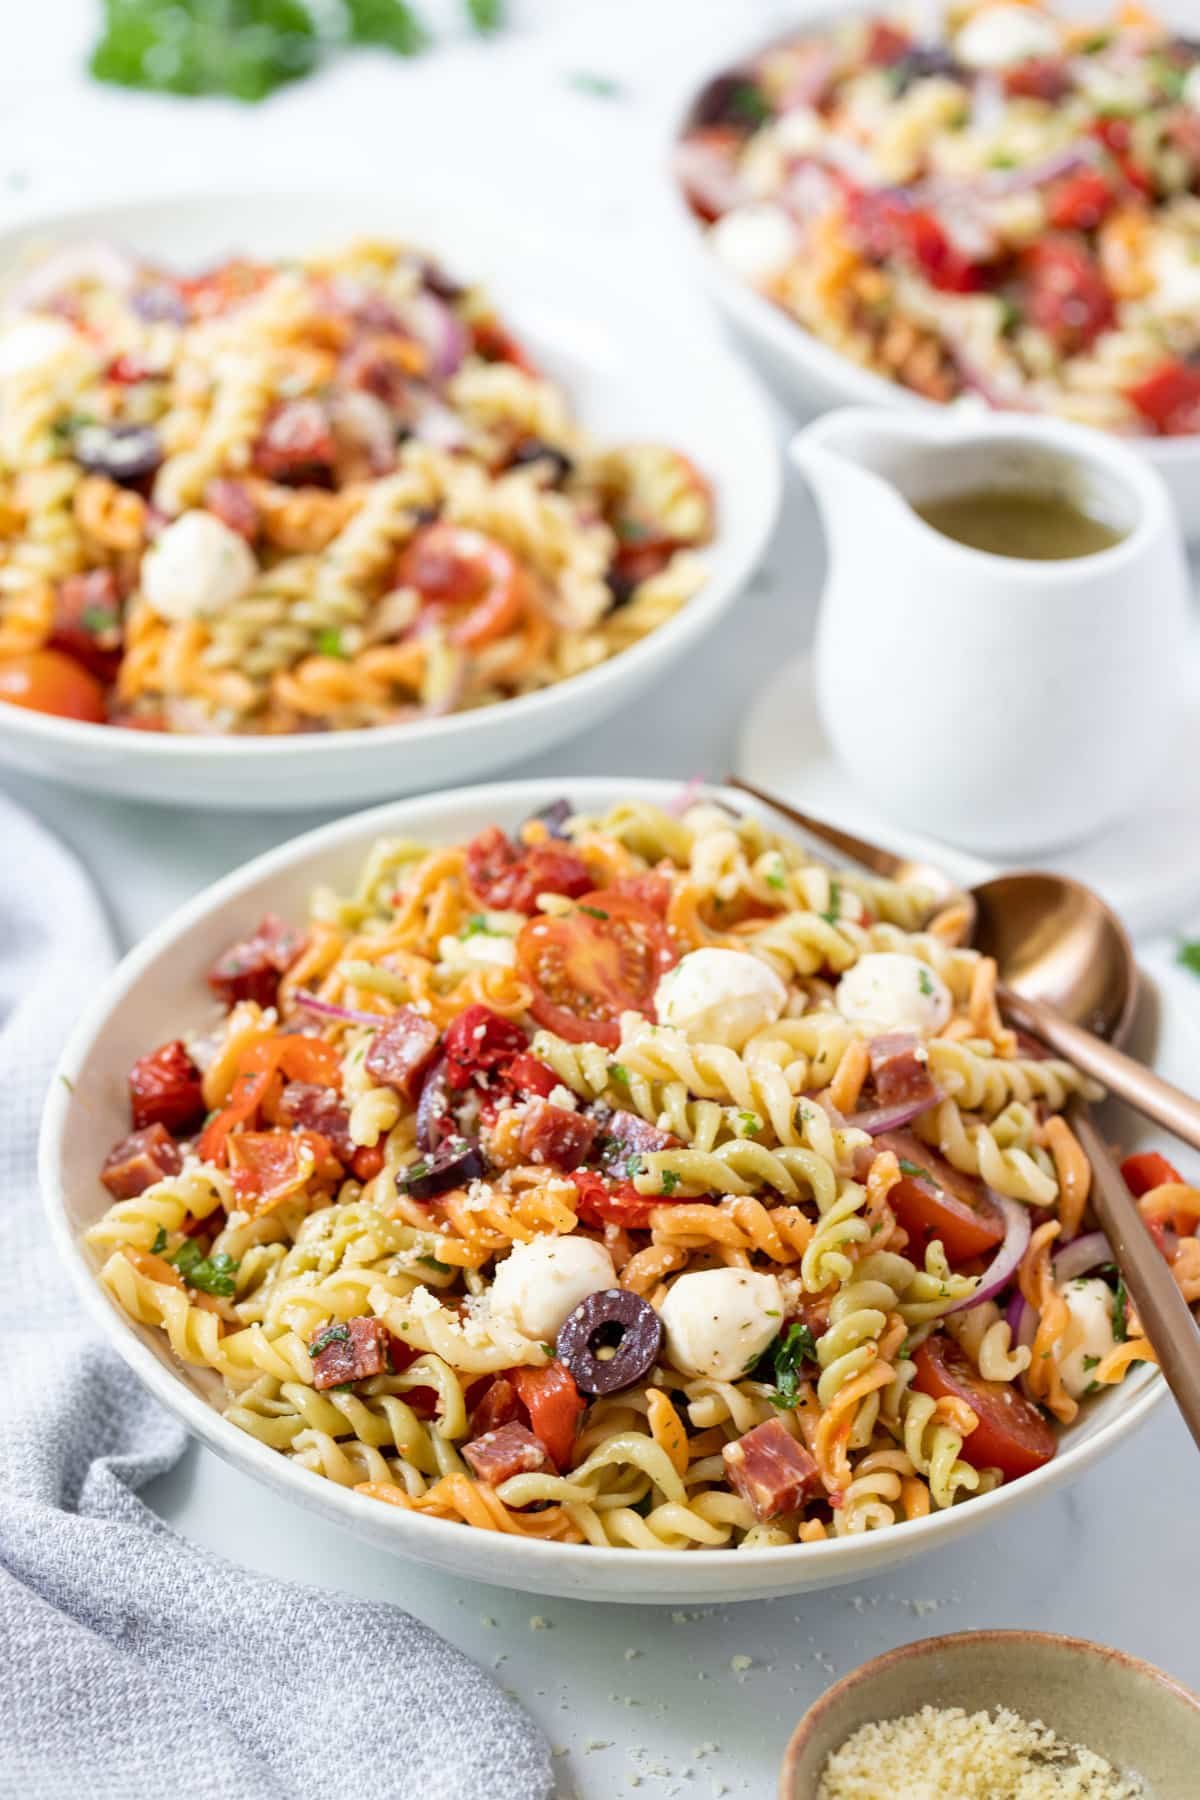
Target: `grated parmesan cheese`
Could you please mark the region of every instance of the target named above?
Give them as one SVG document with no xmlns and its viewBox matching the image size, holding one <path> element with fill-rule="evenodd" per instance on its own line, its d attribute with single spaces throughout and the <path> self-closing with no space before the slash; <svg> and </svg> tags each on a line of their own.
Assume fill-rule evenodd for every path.
<svg viewBox="0 0 1200 1800">
<path fill-rule="evenodd" d="M 960 1708 L 939 1709 L 926 1704 L 918 1714 L 862 1725 L 827 1759 L 816 1800 L 879 1800 L 902 1793 L 906 1800 L 1146 1800 L 1147 1791 L 1140 1779 L 1118 1773 L 1106 1760 L 1083 1746 L 1068 1744 L 1040 1721 L 1029 1722 L 1007 1708 L 997 1708 L 994 1717 L 983 1711 L 970 1715 Z"/>
</svg>

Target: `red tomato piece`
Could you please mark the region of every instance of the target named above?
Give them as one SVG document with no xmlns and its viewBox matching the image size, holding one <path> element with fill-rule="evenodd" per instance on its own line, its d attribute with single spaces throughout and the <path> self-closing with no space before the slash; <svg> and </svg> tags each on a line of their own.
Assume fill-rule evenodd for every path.
<svg viewBox="0 0 1200 1800">
<path fill-rule="evenodd" d="M 1032 322 L 1066 352 L 1085 348 L 1114 323 L 1115 305 L 1097 260 L 1080 240 L 1062 236 L 1047 236 L 1032 246 L 1025 259 L 1028 288 L 1028 312 Z"/>
<path fill-rule="evenodd" d="M 484 906 L 499 910 L 513 910 L 529 914 L 536 913 L 539 893 L 558 893 L 574 899 L 589 893 L 595 881 L 584 859 L 572 848 L 552 841 L 526 846 L 514 843 L 497 827 L 492 825 L 476 836 L 466 847 L 467 876 L 472 890 Z"/>
<path fill-rule="evenodd" d="M 529 1413 L 531 1429 L 560 1471 L 570 1464 L 579 1421 L 587 1406 L 569 1370 L 557 1359 L 542 1368 L 517 1368 L 510 1373 L 520 1401 Z"/>
<path fill-rule="evenodd" d="M 1132 130 L 1128 119 L 1114 116 L 1095 120 L 1088 130 L 1110 153 L 1126 185 L 1145 198 L 1154 198 L 1155 186 L 1152 174 L 1141 166 L 1132 152 Z"/>
<path fill-rule="evenodd" d="M 520 1409 L 516 1388 L 507 1376 L 501 1375 L 490 1380 L 471 1412 L 469 1430 L 473 1439 L 512 1423 L 520 1421 Z"/>
<path fill-rule="evenodd" d="M 529 1010 L 538 1023 L 574 1042 L 595 1042 L 614 1048 L 619 1040 L 619 1016 L 632 1008 L 654 1019 L 653 993 L 661 976 L 678 958 L 662 918 L 635 898 L 608 890 L 596 890 L 584 896 L 570 914 L 532 918 L 517 939 L 517 968 L 534 991 Z"/>
<path fill-rule="evenodd" d="M 1073 83 L 1067 64 L 1058 58 L 1031 58 L 1018 64 L 1006 72 L 1003 79 L 1005 90 L 1009 96 L 1037 99 L 1053 105 L 1072 91 Z"/>
<path fill-rule="evenodd" d="M 552 1068 L 530 1054 L 522 1053 L 516 1056 L 508 1066 L 501 1071 L 502 1078 L 506 1085 L 520 1093 L 534 1095 L 547 1099 L 559 1082 L 559 1078 Z"/>
<path fill-rule="evenodd" d="M 466 1008 L 450 1025 L 444 1039 L 445 1071 L 448 1082 L 454 1088 L 465 1088 L 477 1075 L 486 1078 L 509 1063 L 528 1048 L 526 1038 L 521 1028 L 484 1005 L 478 1003 Z"/>
<path fill-rule="evenodd" d="M 913 45 L 910 34 L 883 20 L 872 21 L 864 53 L 864 61 L 871 66 L 888 67 L 899 61 Z"/>
<path fill-rule="evenodd" d="M 340 1085 L 341 1059 L 335 1047 L 324 1041 L 295 1034 L 262 1040 L 241 1056 L 225 1107 L 208 1122 L 198 1144 L 201 1160 L 225 1163 L 231 1133 L 253 1121 L 277 1077 L 328 1087 Z"/>
<path fill-rule="evenodd" d="M 517 628 L 528 609 L 531 595 L 527 577 L 512 552 L 504 544 L 474 529 L 440 521 L 419 529 L 397 560 L 396 585 L 415 588 L 428 604 L 466 609 L 451 630 L 451 641 L 462 648 L 478 648 Z"/>
<path fill-rule="evenodd" d="M 900 1224 L 921 1252 L 932 1239 L 940 1239 L 951 1263 L 961 1263 L 994 1250 L 1005 1237 L 1005 1219 L 978 1180 L 957 1170 L 930 1147 L 908 1132 L 893 1132 L 875 1138 L 875 1148 L 892 1150 L 900 1160 L 902 1180 L 888 1192 L 888 1201 Z"/>
<path fill-rule="evenodd" d="M 0 661 L 0 701 L 39 712 L 101 725 L 106 719 L 103 688 L 95 676 L 78 661 L 56 649 L 43 649 L 3 657 Z"/>
<path fill-rule="evenodd" d="M 205 1112 L 200 1074 L 181 1040 L 173 1040 L 137 1060 L 130 1071 L 129 1086 L 132 1122 L 137 1131 L 158 1123 L 174 1133 L 183 1133 L 196 1124 Z"/>
<path fill-rule="evenodd" d="M 273 481 L 293 485 L 328 484 L 336 455 L 336 444 L 328 411 L 322 402 L 312 397 L 281 402 L 273 410 L 252 452 L 254 470 Z"/>
<path fill-rule="evenodd" d="M 61 651 L 79 663 L 102 683 L 114 680 L 121 659 L 122 639 L 122 616 L 121 597 L 115 574 L 109 569 L 97 569 L 69 576 L 59 583 L 55 591 L 51 649 Z"/>
<path fill-rule="evenodd" d="M 667 877 L 655 871 L 617 878 L 609 892 L 633 898 L 652 911 L 661 919 L 666 919 L 672 893 L 671 884 Z"/>
<path fill-rule="evenodd" d="M 494 315 L 474 322 L 471 328 L 475 352 L 487 361 L 500 361 L 512 364 L 527 374 L 537 377 L 540 373 L 536 365 L 516 339 L 499 321 Z"/>
<path fill-rule="evenodd" d="M 575 1170 L 571 1177 L 577 1196 L 577 1217 L 582 1222 L 597 1228 L 609 1222 L 630 1229 L 647 1229 L 653 1207 L 667 1202 L 665 1196 L 643 1196 L 629 1180 L 612 1183 L 589 1171 Z"/>
<path fill-rule="evenodd" d="M 1084 169 L 1061 180 L 1050 192 L 1047 202 L 1047 210 L 1050 223 L 1055 229 L 1087 231 L 1096 229 L 1116 203 L 1117 196 L 1112 184 L 1100 170 Z"/>
<path fill-rule="evenodd" d="M 882 261 L 897 255 L 915 263 L 931 284 L 942 291 L 959 292 L 976 291 L 982 284 L 982 268 L 961 252 L 936 217 L 927 210 L 916 208 L 898 195 L 878 190 L 859 190 L 850 194 L 847 221 L 868 255 Z"/>
<path fill-rule="evenodd" d="M 1183 1178 L 1170 1162 L 1158 1152 L 1141 1152 L 1128 1157 L 1121 1163 L 1121 1173 L 1132 1195 L 1137 1198 L 1161 1185 L 1182 1183 Z"/>
<path fill-rule="evenodd" d="M 384 1166 L 383 1152 L 377 1147 L 360 1146 L 355 1152 L 350 1163 L 352 1172 L 357 1180 L 364 1183 L 374 1178 Z"/>
<path fill-rule="evenodd" d="M 316 1170 L 329 1160 L 331 1148 L 327 1139 L 316 1132 L 244 1131 L 231 1136 L 228 1146 L 228 1157 L 234 1188 L 240 1207 L 255 1216 L 272 1209 L 300 1189 Z M 307 1148 L 310 1158 L 302 1154 Z"/>
<path fill-rule="evenodd" d="M 1010 1479 L 1028 1474 L 1052 1460 L 1057 1450 L 1057 1438 L 1048 1420 L 1013 1384 L 987 1381 L 980 1377 L 966 1355 L 952 1339 L 939 1333 L 927 1339 L 916 1352 L 914 1388 L 935 1399 L 947 1397 L 965 1402 L 978 1417 L 978 1427 L 965 1439 L 961 1455 L 976 1468 L 997 1467 Z"/>
<path fill-rule="evenodd" d="M 1147 376 L 1126 390 L 1126 397 L 1159 434 L 1166 436 L 1183 436 L 1200 431 L 1200 365 L 1173 358 L 1164 361 Z"/>
</svg>

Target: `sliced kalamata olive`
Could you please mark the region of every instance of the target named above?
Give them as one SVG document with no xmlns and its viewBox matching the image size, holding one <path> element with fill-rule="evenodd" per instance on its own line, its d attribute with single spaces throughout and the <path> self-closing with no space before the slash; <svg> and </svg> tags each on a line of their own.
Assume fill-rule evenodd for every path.
<svg viewBox="0 0 1200 1800">
<path fill-rule="evenodd" d="M 658 1357 L 662 1340 L 662 1325 L 654 1308 L 635 1294 L 618 1288 L 592 1293 L 571 1314 L 560 1329 L 556 1344 L 557 1355 L 569 1370 L 581 1392 L 599 1397 L 633 1385 L 647 1373 Z M 598 1352 L 607 1348 L 613 1353 L 603 1360 Z"/>
<path fill-rule="evenodd" d="M 419 1200 L 431 1199 L 451 1188 L 458 1187 L 483 1176 L 484 1160 L 479 1146 L 458 1135 L 448 1138 L 434 1151 L 397 1173 L 396 1186 L 399 1191 Z"/>
<path fill-rule="evenodd" d="M 73 435 L 72 448 L 75 459 L 90 472 L 106 476 L 118 484 L 135 484 L 155 473 L 163 459 L 163 449 L 157 433 L 152 427 L 126 424 L 110 425 L 92 423 L 79 426 Z"/>
<path fill-rule="evenodd" d="M 551 837 L 565 839 L 568 835 L 565 829 L 567 823 L 574 814 L 572 803 L 564 797 L 555 800 L 529 816 L 527 823 L 537 822 L 544 826 Z"/>
<path fill-rule="evenodd" d="M 148 284 L 139 288 L 130 297 L 130 306 L 139 317 L 148 322 L 168 322 L 182 325 L 187 322 L 188 312 L 181 296 L 176 288 L 167 281 Z"/>
<path fill-rule="evenodd" d="M 418 1147 L 426 1153 L 436 1152 L 442 1143 L 454 1130 L 451 1093 L 446 1073 L 446 1060 L 444 1055 L 429 1069 L 421 1088 L 416 1117 L 416 1136 Z"/>
<path fill-rule="evenodd" d="M 672 1136 L 634 1114 L 622 1109 L 601 1109 L 600 1136 L 596 1140 L 600 1167 L 610 1174 L 629 1179 L 637 1170 L 629 1166 L 644 1154 L 672 1148 L 676 1141 Z"/>
<path fill-rule="evenodd" d="M 517 444 L 510 457 L 510 466 L 521 466 L 545 462 L 553 468 L 553 485 L 561 485 L 573 472 L 574 462 L 566 453 L 556 446 L 536 437 L 529 437 Z"/>
</svg>

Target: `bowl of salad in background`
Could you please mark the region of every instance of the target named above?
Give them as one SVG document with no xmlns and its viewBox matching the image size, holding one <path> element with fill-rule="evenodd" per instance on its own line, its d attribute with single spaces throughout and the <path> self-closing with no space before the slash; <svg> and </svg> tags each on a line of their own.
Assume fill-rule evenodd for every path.
<svg viewBox="0 0 1200 1800">
<path fill-rule="evenodd" d="M 896 6 L 835 19 L 817 13 L 765 47 L 756 47 L 693 89 L 674 136 L 674 190 L 708 286 L 778 384 L 799 402 L 959 403 L 1045 412 L 1133 438 L 1166 479 L 1188 528 L 1200 530 L 1200 46 L 1177 8 L 1173 24 L 1134 5 L 1099 20 L 1006 0 L 946 6 L 940 24 Z"/>
<path fill-rule="evenodd" d="M 640 691 L 732 603 L 766 545 L 781 479 L 773 436 L 752 380 L 717 346 L 606 287 L 579 258 L 426 187 L 419 202 L 365 194 L 252 195 L 144 202 L 50 219 L 0 239 L 0 700 L 0 758 L 80 785 L 151 799 L 252 807 L 354 802 L 477 774 L 579 731 Z"/>
</svg>

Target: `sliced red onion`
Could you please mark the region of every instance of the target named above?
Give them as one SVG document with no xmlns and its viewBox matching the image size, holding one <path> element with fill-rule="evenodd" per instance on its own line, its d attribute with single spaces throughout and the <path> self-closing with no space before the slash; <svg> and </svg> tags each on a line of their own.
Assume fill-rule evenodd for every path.
<svg viewBox="0 0 1200 1800">
<path fill-rule="evenodd" d="M 998 1248 L 992 1262 L 980 1277 L 979 1286 L 972 1294 L 949 1309 L 950 1314 L 966 1311 L 991 1299 L 1009 1285 L 1030 1241 L 1031 1225 L 1027 1208 L 992 1189 L 987 1189 L 988 1199 L 1003 1212 L 1006 1227 L 1004 1240 Z"/>
<path fill-rule="evenodd" d="M 1083 145 L 1076 145 L 1061 150 L 1035 163 L 1009 170 L 993 173 L 985 178 L 982 191 L 988 198 L 1035 189 L 1092 164 L 1098 159 L 1099 150 Z"/>
<path fill-rule="evenodd" d="M 665 810 L 674 817 L 682 817 L 698 799 L 703 785 L 703 778 L 697 774 L 688 778 L 677 794 L 667 803 Z"/>
<path fill-rule="evenodd" d="M 1060 1286 L 1065 1283 L 1080 1277 L 1092 1269 L 1115 1260 L 1109 1241 L 1102 1231 L 1094 1231 L 1075 1237 L 1053 1260 L 1053 1271 L 1055 1283 Z"/>
<path fill-rule="evenodd" d="M 1005 1312 L 1005 1319 L 1009 1327 L 1011 1342 L 1013 1347 L 1031 1348 L 1036 1334 L 1037 1322 L 1035 1311 L 1025 1302 L 1023 1295 L 1018 1291 L 1012 1295 Z"/>
<path fill-rule="evenodd" d="M 443 1055 L 430 1069 L 421 1087 L 416 1116 L 416 1139 L 418 1147 L 425 1153 L 434 1153 L 454 1128 L 451 1093 L 446 1073 L 446 1060 Z"/>
<path fill-rule="evenodd" d="M 101 240 L 91 240 L 65 245 L 44 259 L 8 291 L 8 303 L 14 307 L 36 307 L 55 297 L 62 289 L 82 280 L 93 281 L 103 287 L 123 292 L 131 287 L 137 275 L 137 267 L 129 256 L 112 244 Z"/>
<path fill-rule="evenodd" d="M 568 835 L 565 828 L 574 812 L 573 804 L 565 797 L 561 797 L 539 809 L 529 816 L 525 823 L 537 822 L 543 825 L 551 837 L 563 839 Z"/>
<path fill-rule="evenodd" d="M 386 1022 L 383 1015 L 345 1008 L 331 1002 L 323 1000 L 305 990 L 298 990 L 293 997 L 298 1006 L 324 1017 L 375 1028 Z"/>
<path fill-rule="evenodd" d="M 423 289 L 408 302 L 405 308 L 405 321 L 429 352 L 431 373 L 435 380 L 445 380 L 455 373 L 465 359 L 469 346 L 469 336 L 463 323 L 445 302 L 427 289 Z"/>
<path fill-rule="evenodd" d="M 851 1115 L 846 1121 L 847 1127 L 864 1131 L 873 1137 L 890 1131 L 902 1129 L 922 1114 L 940 1103 L 945 1096 L 941 1088 L 935 1088 L 931 1096 L 887 1107 L 879 1107 Z"/>
<path fill-rule="evenodd" d="M 456 412 L 431 396 L 421 404 L 411 427 L 414 437 L 434 448 L 452 451 L 463 448 L 467 441 L 464 423 Z"/>
</svg>

